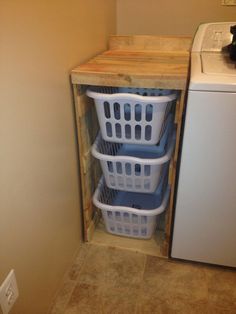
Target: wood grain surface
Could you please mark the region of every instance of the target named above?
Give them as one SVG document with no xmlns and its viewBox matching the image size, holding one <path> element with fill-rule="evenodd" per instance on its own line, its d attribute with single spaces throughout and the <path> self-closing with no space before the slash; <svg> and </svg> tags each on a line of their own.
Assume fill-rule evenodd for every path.
<svg viewBox="0 0 236 314">
<path fill-rule="evenodd" d="M 191 39 L 187 37 L 169 37 L 147 36 L 118 36 L 110 38 L 110 49 L 74 69 L 71 74 L 73 84 L 83 84 L 107 86 L 143 87 L 152 88 L 160 88 L 185 89 L 188 76 L 189 60 L 189 51 L 191 43 Z"/>
</svg>

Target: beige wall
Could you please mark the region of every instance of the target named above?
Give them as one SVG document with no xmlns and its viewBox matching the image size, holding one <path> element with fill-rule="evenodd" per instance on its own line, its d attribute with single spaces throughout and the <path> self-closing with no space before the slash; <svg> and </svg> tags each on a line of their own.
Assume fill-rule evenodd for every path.
<svg viewBox="0 0 236 314">
<path fill-rule="evenodd" d="M 56 0 L 49 1 L 13 0 L 0 0 L 0 173 L 0 284 L 11 268 L 15 268 L 20 292 L 20 296 L 12 313 L 23 314 L 45 314 L 51 300 L 67 267 L 71 262 L 81 240 L 81 220 L 79 212 L 79 190 L 77 172 L 77 162 L 73 107 L 69 79 L 70 69 L 106 48 L 108 34 L 115 34 L 116 11 L 115 0 Z"/>
<path fill-rule="evenodd" d="M 117 32 L 121 35 L 143 34 L 158 35 L 176 35 L 193 35 L 198 25 L 203 22 L 224 21 L 236 21 L 236 7 L 229 7 L 221 6 L 221 0 L 181 0 L 177 1 L 155 0 L 117 0 Z"/>
</svg>

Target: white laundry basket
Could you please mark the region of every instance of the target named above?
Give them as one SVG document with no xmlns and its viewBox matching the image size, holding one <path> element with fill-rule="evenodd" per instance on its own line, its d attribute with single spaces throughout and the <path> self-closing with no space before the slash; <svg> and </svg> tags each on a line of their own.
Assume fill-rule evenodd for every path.
<svg viewBox="0 0 236 314">
<path fill-rule="evenodd" d="M 156 145 L 159 141 L 164 121 L 167 114 L 173 104 L 177 98 L 177 92 L 172 90 L 139 88 L 92 87 L 87 90 L 87 95 L 95 100 L 96 109 L 100 126 L 102 136 L 104 140 L 113 142 L 152 145 Z"/>
<path fill-rule="evenodd" d="M 100 181 L 93 197 L 93 202 L 97 208 L 101 209 L 107 232 L 118 235 L 130 237 L 148 239 L 152 236 L 157 224 L 157 216 L 163 212 L 166 208 L 168 203 L 170 193 L 170 189 L 167 184 L 168 178 L 168 171 L 164 174 L 156 192 L 152 194 L 136 193 L 114 190 L 107 187 L 103 178 Z"/>
<path fill-rule="evenodd" d="M 144 145 L 124 144 L 107 142 L 102 139 L 101 134 L 98 135 L 92 147 L 92 153 L 95 158 L 99 159 L 107 186 L 113 189 L 135 192 L 142 193 L 153 193 L 156 189 L 159 183 L 162 171 L 164 165 L 168 164 L 173 152 L 175 144 L 175 137 L 173 116 L 169 115 L 167 124 L 159 145 L 154 145 L 150 146 Z"/>
</svg>

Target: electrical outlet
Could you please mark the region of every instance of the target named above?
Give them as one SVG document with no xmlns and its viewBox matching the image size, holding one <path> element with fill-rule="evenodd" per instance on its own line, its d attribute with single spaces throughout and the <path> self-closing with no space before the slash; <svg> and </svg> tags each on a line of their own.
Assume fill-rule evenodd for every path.
<svg viewBox="0 0 236 314">
<path fill-rule="evenodd" d="M 235 6 L 236 4 L 236 0 L 222 0 L 221 3 L 222 5 L 227 6 Z"/>
<path fill-rule="evenodd" d="M 14 270 L 11 270 L 10 272 L 0 287 L 0 305 L 2 310 L 2 314 L 8 314 L 10 310 L 15 302 L 19 295 L 16 279 Z"/>
</svg>

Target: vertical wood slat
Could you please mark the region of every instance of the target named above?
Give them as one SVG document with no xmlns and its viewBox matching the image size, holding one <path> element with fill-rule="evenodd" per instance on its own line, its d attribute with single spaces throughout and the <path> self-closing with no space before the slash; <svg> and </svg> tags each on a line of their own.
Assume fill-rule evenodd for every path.
<svg viewBox="0 0 236 314">
<path fill-rule="evenodd" d="M 174 154 L 172 158 L 170 163 L 169 174 L 169 183 L 171 186 L 171 193 L 170 198 L 169 205 L 166 211 L 165 234 L 165 236 L 163 244 L 161 249 L 164 256 L 169 256 L 171 247 L 171 238 L 173 218 L 174 204 L 175 191 L 176 181 L 176 174 L 177 176 L 176 169 L 177 161 L 179 156 L 180 144 L 181 129 L 182 125 L 182 119 L 185 103 L 185 91 L 181 91 L 181 95 L 176 105 L 176 107 L 175 122 L 177 127 L 176 134 L 176 142 Z"/>
<path fill-rule="evenodd" d="M 80 173 L 80 177 L 82 205 L 84 236 L 85 241 L 89 241 L 92 237 L 99 215 L 91 200 L 101 174 L 100 163 L 91 156 L 90 150 L 99 129 L 95 107 L 92 100 L 85 95 L 86 87 L 81 85 L 73 85 L 74 100 L 75 104 L 76 118 L 78 142 Z"/>
</svg>

